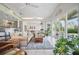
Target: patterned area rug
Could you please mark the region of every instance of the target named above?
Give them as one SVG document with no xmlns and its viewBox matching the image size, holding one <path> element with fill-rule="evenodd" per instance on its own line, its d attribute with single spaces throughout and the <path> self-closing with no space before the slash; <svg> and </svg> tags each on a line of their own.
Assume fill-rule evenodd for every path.
<svg viewBox="0 0 79 59">
<path fill-rule="evenodd" d="M 48 40 L 51 40 L 48 38 L 43 38 L 43 43 L 36 43 L 32 40 L 27 46 L 26 49 L 53 49 L 53 44 L 52 46 Z"/>
</svg>

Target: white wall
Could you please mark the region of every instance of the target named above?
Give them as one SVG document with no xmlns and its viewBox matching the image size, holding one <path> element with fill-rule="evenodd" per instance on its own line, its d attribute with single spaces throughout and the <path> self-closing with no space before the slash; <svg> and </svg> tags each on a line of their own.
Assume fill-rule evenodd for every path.
<svg viewBox="0 0 79 59">
<path fill-rule="evenodd" d="M 40 22 L 41 24 L 41 20 L 32 20 L 28 19 L 30 20 L 24 20 L 23 23 L 23 33 L 24 35 L 28 33 L 26 32 L 25 31 L 24 25 L 25 27 L 26 25 L 26 30 L 29 31 L 34 30 L 37 34 L 39 30 L 40 32 L 41 27 Z M 35 29 L 30 29 L 30 25 L 31 26 L 35 27 Z"/>
<path fill-rule="evenodd" d="M 33 20 L 26 21 L 28 20 L 24 21 L 23 20 L 23 25 L 26 25 L 27 29 L 27 30 L 31 30 L 30 27 L 31 26 L 35 27 L 34 31 L 35 30 L 40 30 L 41 28 L 41 24 L 40 26 L 41 21 Z"/>
</svg>

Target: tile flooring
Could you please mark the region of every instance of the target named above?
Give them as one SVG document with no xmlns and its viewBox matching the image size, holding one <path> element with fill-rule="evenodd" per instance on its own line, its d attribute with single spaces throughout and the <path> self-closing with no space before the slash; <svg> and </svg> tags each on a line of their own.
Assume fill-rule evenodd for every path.
<svg viewBox="0 0 79 59">
<path fill-rule="evenodd" d="M 53 46 L 49 43 L 48 38 L 44 38 L 46 39 L 43 39 L 43 43 L 34 43 L 33 39 L 28 45 L 28 46 L 25 45 L 21 47 L 22 49 L 26 50 L 28 56 L 29 55 L 53 55 Z"/>
<path fill-rule="evenodd" d="M 53 55 L 53 50 L 51 49 L 39 49 L 37 50 L 26 50 L 28 56 L 29 55 Z"/>
</svg>

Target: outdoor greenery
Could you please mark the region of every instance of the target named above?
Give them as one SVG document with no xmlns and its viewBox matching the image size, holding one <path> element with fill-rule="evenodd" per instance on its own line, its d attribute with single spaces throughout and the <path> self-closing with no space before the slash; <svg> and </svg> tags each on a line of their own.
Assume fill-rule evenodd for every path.
<svg viewBox="0 0 79 59">
<path fill-rule="evenodd" d="M 50 24 L 48 24 L 48 28 L 46 29 L 45 34 L 46 36 L 51 35 L 51 28 Z"/>
<path fill-rule="evenodd" d="M 78 29 L 74 28 L 76 29 L 69 28 L 68 31 L 68 33 L 78 33 Z"/>
<path fill-rule="evenodd" d="M 78 13 L 77 10 L 72 10 L 68 15 L 68 20 L 78 17 L 75 15 Z"/>
<path fill-rule="evenodd" d="M 65 55 L 73 54 L 74 51 L 76 53 L 74 54 L 79 54 L 79 37 L 74 38 L 71 40 L 66 39 L 63 37 L 61 37 L 61 38 L 57 40 L 55 46 L 54 51 L 53 49 L 54 54 Z M 67 20 L 69 20 L 77 18 L 78 17 L 77 13 L 78 14 L 77 10 L 74 9 L 72 10 L 67 14 Z M 60 21 L 56 21 L 55 24 L 55 30 L 59 32 L 60 31 L 64 32 L 63 31 L 65 30 L 61 23 L 58 22 Z M 76 25 L 75 27 L 73 23 L 71 28 L 71 25 L 68 29 L 67 27 L 68 31 L 67 29 L 68 33 L 78 33 L 78 27 Z M 59 20 L 66 20 L 66 15 L 64 16 Z M 73 27 L 75 28 L 72 28 Z"/>
<path fill-rule="evenodd" d="M 68 14 L 68 20 L 78 17 L 77 14 L 78 13 L 77 10 L 73 10 L 69 13 Z M 60 19 L 62 20 L 65 20 L 66 16 L 64 16 Z"/>
<path fill-rule="evenodd" d="M 72 54 L 73 54 L 74 51 L 78 53 L 79 53 L 79 47 L 78 49 L 79 45 L 79 38 L 75 38 L 70 41 L 67 40 L 69 39 L 66 39 L 62 37 L 63 38 L 61 38 L 58 40 L 57 40 L 54 50 L 53 49 L 54 54 L 64 55 L 68 55 L 71 50 Z"/>
</svg>

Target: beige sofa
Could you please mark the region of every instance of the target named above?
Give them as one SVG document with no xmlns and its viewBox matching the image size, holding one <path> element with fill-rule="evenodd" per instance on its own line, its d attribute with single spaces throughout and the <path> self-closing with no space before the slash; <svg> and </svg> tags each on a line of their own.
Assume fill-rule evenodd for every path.
<svg viewBox="0 0 79 59">
<path fill-rule="evenodd" d="M 25 51 L 17 48 L 16 45 L 17 44 L 14 44 L 10 41 L 0 41 L 0 55 L 25 55 L 27 53 Z"/>
<path fill-rule="evenodd" d="M 20 43 L 22 45 L 27 45 L 30 41 L 33 36 L 33 35 L 30 31 L 27 35 L 27 33 L 25 34 L 24 32 L 22 36 L 20 36 L 16 33 L 13 34 L 13 37 L 12 35 L 10 40 L 12 40 L 16 43 Z"/>
</svg>

